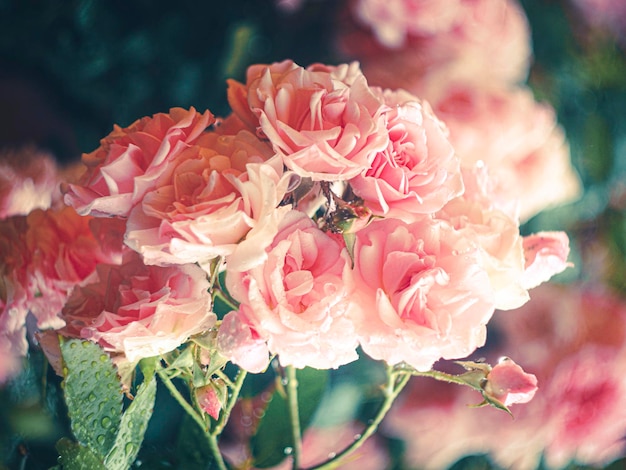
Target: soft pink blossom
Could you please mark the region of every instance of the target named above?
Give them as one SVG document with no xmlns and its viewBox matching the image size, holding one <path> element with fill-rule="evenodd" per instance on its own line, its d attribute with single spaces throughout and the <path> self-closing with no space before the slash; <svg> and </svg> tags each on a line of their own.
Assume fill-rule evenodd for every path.
<svg viewBox="0 0 626 470">
<path fill-rule="evenodd" d="M 460 171 L 460 162 L 448 139 L 448 132 L 444 125 L 433 113 L 428 103 L 424 102 L 406 92 L 380 91 L 381 100 L 389 107 L 383 114 L 389 136 L 389 142 L 387 148 L 377 153 L 366 172 L 351 179 L 350 184 L 355 194 L 364 200 L 364 204 L 376 215 L 401 218 L 410 222 L 417 214 L 432 213 L 441 208 L 446 202 L 462 193 L 463 187 Z"/>
<path fill-rule="evenodd" d="M 381 113 L 382 103 L 372 92 L 356 63 L 334 67 L 316 64 L 303 68 L 289 60 L 269 65 L 253 65 L 248 69 L 245 84 L 230 80 L 228 92 L 229 103 L 240 119 L 270 141 L 276 153 L 282 157 L 287 167 L 302 176 L 311 177 L 316 180 L 345 180 L 364 172 L 377 152 L 387 147 L 388 137 Z"/>
<path fill-rule="evenodd" d="M 486 87 L 471 81 L 442 81 L 442 77 L 432 76 L 422 92 L 432 103 L 434 111 L 446 124 L 450 131 L 450 139 L 465 168 L 481 163 L 488 167 L 495 182 L 496 198 L 503 200 L 519 200 L 520 218 L 524 221 L 544 209 L 576 199 L 581 189 L 579 178 L 571 164 L 568 146 L 562 130 L 557 126 L 554 110 L 547 104 L 536 102 L 530 90 L 525 88 Z"/>
<path fill-rule="evenodd" d="M 506 406 L 518 403 L 527 403 L 533 398 L 537 390 L 537 379 L 535 375 L 527 373 L 517 364 L 512 360 L 505 357 L 498 362 L 487 375 L 484 390 L 486 395 L 500 402 Z"/>
<path fill-rule="evenodd" d="M 155 182 L 155 189 L 149 192 L 130 214 L 127 225 L 126 241 L 129 246 L 139 252 L 147 264 L 164 264 L 199 263 L 204 266 L 213 258 L 228 255 L 231 269 L 243 269 L 260 261 L 264 247 L 270 244 L 280 220 L 289 207 L 278 207 L 287 189 L 289 175 L 283 175 L 282 160 L 273 157 L 271 148 L 245 129 L 234 135 L 207 133 L 197 140 L 197 144 L 184 150 L 171 162 L 167 172 Z"/>
<path fill-rule="evenodd" d="M 124 129 L 116 125 L 111 133 L 100 141 L 100 147 L 88 154 L 83 154 L 82 160 L 86 167 L 85 173 L 77 184 L 69 184 L 64 187 L 65 202 L 73 207 L 81 214 L 90 214 L 98 216 L 127 216 L 132 208 L 139 203 L 145 194 L 154 187 L 155 180 L 164 172 L 171 160 L 195 141 L 214 120 L 213 116 L 208 110 L 201 114 L 194 109 L 172 108 L 169 113 L 158 113 L 151 117 L 143 117 Z"/>
<path fill-rule="evenodd" d="M 540 232 L 524 237 L 523 242 L 525 260 L 524 281 L 524 285 L 529 289 L 535 287 L 541 283 L 547 281 L 553 276 L 573 265 L 567 261 L 569 254 L 569 237 L 563 232 Z"/>
<path fill-rule="evenodd" d="M 0 385 L 19 373 L 22 367 L 22 360 L 26 355 L 28 351 L 28 344 L 26 340 L 26 316 L 28 312 L 24 300 L 21 286 L 15 284 L 13 279 L 11 279 L 7 276 L 0 276 Z"/>
<path fill-rule="evenodd" d="M 350 258 L 343 244 L 321 231 L 308 216 L 298 211 L 291 211 L 286 215 L 272 244 L 266 249 L 267 259 L 264 263 L 247 271 L 237 272 L 227 270 L 226 283 L 229 293 L 240 303 L 239 310 L 227 314 L 224 322 L 231 325 L 228 329 L 220 329 L 218 342 L 227 348 L 222 353 L 236 363 L 243 365 L 248 359 L 237 354 L 244 351 L 228 336 L 235 330 L 232 325 L 236 322 L 248 326 L 250 333 L 241 332 L 249 338 L 248 343 L 253 348 L 256 337 L 266 342 L 270 353 L 278 355 L 281 364 L 299 367 L 334 368 L 357 359 L 356 349 L 357 342 L 349 312 L 351 308 L 351 297 Z M 240 331 L 247 327 L 237 327 Z"/>
<path fill-rule="evenodd" d="M 426 99 L 431 99 L 421 93 L 420 82 L 432 74 L 438 75 L 441 81 L 451 76 L 470 78 L 479 83 L 520 83 L 527 78 L 531 55 L 530 33 L 525 13 L 515 0 L 451 0 L 434 2 L 423 0 L 418 8 L 406 7 L 411 4 L 417 5 L 419 0 L 393 0 L 382 5 L 381 0 L 362 0 L 354 2 L 355 18 L 363 14 L 358 11 L 361 5 L 376 3 L 381 10 L 390 10 L 401 4 L 401 8 L 389 14 L 370 15 L 370 21 L 360 28 L 354 19 L 344 21 L 340 28 L 340 46 L 348 57 L 359 60 L 370 84 L 387 88 L 404 88 Z M 445 11 L 445 16 L 422 15 L 419 10 L 427 5 L 432 9 Z M 430 32 L 425 28 L 407 29 L 408 24 L 434 25 Z M 403 9 L 410 10 L 405 16 L 399 14 Z M 370 26 L 377 35 L 372 38 Z M 386 46 L 384 40 L 389 45 L 396 45 L 391 49 Z M 383 41 L 378 41 L 378 37 L 386 37 Z"/>
<path fill-rule="evenodd" d="M 383 45 L 390 48 L 394 48 L 404 45 L 408 35 L 420 36 L 434 34 L 447 31 L 460 20 L 460 16 L 464 11 L 461 0 L 357 0 L 354 5 L 355 13 L 358 19 L 371 27 L 378 41 Z"/>
<path fill-rule="evenodd" d="M 355 298 L 361 306 L 356 317 L 358 335 L 363 350 L 373 358 L 383 360 L 390 364 L 405 362 L 420 370 L 427 370 L 440 358 L 463 358 L 485 342 L 485 326 L 494 311 L 493 294 L 486 271 L 481 268 L 479 251 L 469 241 L 447 224 L 426 217 L 422 220 L 411 224 L 395 219 L 375 220 L 365 228 L 357 232 L 354 247 L 354 270 L 357 286 Z"/>
<path fill-rule="evenodd" d="M 16 215 L 26 215 L 34 209 L 47 209 L 60 201 L 61 195 L 59 188 L 60 180 L 57 171 L 57 167 L 53 157 L 46 153 L 33 148 L 26 148 L 20 150 L 3 152 L 0 156 L 0 219 Z"/>
<path fill-rule="evenodd" d="M 524 261 L 523 242 L 519 232 L 519 224 L 516 217 L 516 206 L 499 208 L 493 194 L 491 182 L 487 169 L 483 166 L 477 166 L 471 170 L 463 169 L 463 181 L 466 189 L 464 194 L 452 200 L 436 214 L 436 218 L 448 222 L 480 252 L 478 262 L 488 275 L 496 308 L 506 310 L 519 307 L 528 301 L 529 295 L 523 281 L 524 271 Z"/>
<path fill-rule="evenodd" d="M 62 316 L 67 324 L 62 333 L 98 342 L 105 350 L 122 353 L 131 362 L 169 352 L 185 342 L 190 336 L 207 330 L 215 324 L 216 316 L 211 310 L 211 297 L 208 291 L 209 283 L 203 270 L 196 265 L 187 265 L 163 267 L 145 265 L 136 253 L 129 251 L 121 265 L 99 264 L 97 268 L 97 279 L 90 283 L 76 288 L 63 309 Z"/>
</svg>

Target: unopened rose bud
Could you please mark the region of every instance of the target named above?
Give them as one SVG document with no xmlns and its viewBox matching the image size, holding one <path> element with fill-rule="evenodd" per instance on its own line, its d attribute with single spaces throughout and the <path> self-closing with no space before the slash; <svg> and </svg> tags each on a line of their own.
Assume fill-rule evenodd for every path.
<svg viewBox="0 0 626 470">
<path fill-rule="evenodd" d="M 525 403 L 531 400 L 537 390 L 537 379 L 535 375 L 527 373 L 511 359 L 505 357 L 501 359 L 497 365 L 493 367 L 486 377 L 486 382 L 483 387 L 484 393 L 486 399 L 494 399 L 506 406 L 518 403 Z"/>
<path fill-rule="evenodd" d="M 213 418 L 217 420 L 224 403 L 227 396 L 227 386 L 221 379 L 217 379 L 205 386 L 197 388 L 195 391 L 197 402 L 202 410 Z"/>
</svg>

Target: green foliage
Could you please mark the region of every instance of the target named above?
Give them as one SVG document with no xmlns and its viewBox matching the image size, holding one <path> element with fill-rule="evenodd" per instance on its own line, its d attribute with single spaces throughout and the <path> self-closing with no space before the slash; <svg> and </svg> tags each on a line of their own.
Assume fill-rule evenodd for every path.
<svg viewBox="0 0 626 470">
<path fill-rule="evenodd" d="M 283 389 L 279 386 L 274 392 L 269 402 L 264 415 L 251 442 L 251 448 L 256 468 L 266 468 L 279 464 L 293 449 L 293 441 L 286 397 Z M 298 405 L 300 422 L 303 432 L 310 423 L 321 401 L 328 380 L 328 371 L 309 368 L 297 370 L 296 375 L 298 383 Z"/>
<path fill-rule="evenodd" d="M 123 398 L 122 389 L 112 361 L 97 344 L 76 339 L 68 340 L 61 338 L 60 344 L 63 361 L 63 387 L 72 431 L 78 442 L 73 442 L 63 437 L 57 444 L 61 465 L 64 470 L 94 469 L 127 470 L 135 460 L 139 451 L 153 410 L 156 393 L 156 380 L 154 374 L 154 365 L 147 361 L 142 362 L 144 381 L 139 388 L 134 399 L 122 415 Z"/>
<path fill-rule="evenodd" d="M 79 443 L 91 450 L 103 460 L 114 444 L 120 425 L 123 401 L 123 393 L 114 367 L 109 357 L 94 343 L 74 339 L 68 340 L 61 339 L 61 349 L 64 365 L 64 380 L 63 384 L 66 402 L 71 423 L 72 431 Z"/>
</svg>

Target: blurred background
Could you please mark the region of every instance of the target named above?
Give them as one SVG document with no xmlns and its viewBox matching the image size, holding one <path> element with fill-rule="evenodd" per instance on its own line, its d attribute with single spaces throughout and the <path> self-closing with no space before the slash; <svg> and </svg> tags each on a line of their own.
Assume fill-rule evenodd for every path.
<svg viewBox="0 0 626 470">
<path fill-rule="evenodd" d="M 226 99 L 226 78 L 245 80 L 245 68 L 252 63 L 267 63 L 290 58 L 302 66 L 317 62 L 334 64 L 362 58 L 342 45 L 341 36 L 355 24 L 349 18 L 353 3 L 336 0 L 231 0 L 223 2 L 177 2 L 68 0 L 64 2 L 0 0 L 0 155 L 31 145 L 54 156 L 60 166 L 78 162 L 82 153 L 95 149 L 115 123 L 126 127 L 138 118 L 165 111 L 174 106 L 208 109 L 220 117 L 230 113 Z M 626 265 L 626 8 L 621 0 L 525 0 L 520 3 L 530 25 L 533 55 L 525 84 L 537 99 L 551 104 L 570 144 L 571 160 L 583 186 L 578 198 L 530 217 L 522 227 L 523 234 L 544 230 L 564 230 L 570 235 L 573 267 L 555 279 L 555 291 L 543 290 L 536 297 L 544 299 L 542 320 L 556 329 L 571 327 L 550 317 L 568 314 L 605 318 L 603 312 L 619 312 L 618 319 L 586 321 L 585 331 L 604 337 L 609 330 L 625 331 Z M 50 468 L 56 461 L 55 441 L 69 432 L 57 380 L 46 368 L 42 356 L 33 350 L 23 373 L 0 391 L 0 468 L 19 469 Z M 391 456 L 386 465 L 397 469 L 454 465 L 464 452 L 479 455 L 456 463 L 459 468 L 493 468 L 510 464 L 505 457 L 487 457 L 491 449 L 467 446 L 443 460 L 411 460 L 406 443 L 409 437 L 397 420 L 382 431 L 384 447 Z M 164 413 L 152 418 L 144 453 L 139 455 L 144 468 L 177 468 L 175 454 L 181 450 L 175 440 L 182 418 L 174 403 Z M 366 395 L 359 387 L 377 377 L 367 360 L 341 370 L 334 382 L 344 395 L 335 395 L 334 400 L 347 406 L 353 396 L 361 407 L 342 414 L 356 420 L 369 409 Z M 610 442 L 612 454 L 577 454 L 565 444 L 538 465 L 565 466 L 574 454 L 581 464 L 603 466 L 624 454 L 620 443 L 626 434 L 626 415 L 622 409 L 623 424 L 597 446 Z M 494 326 L 489 347 L 495 352 L 508 338 L 506 325 Z M 592 340 L 587 337 L 568 343 L 568 357 Z M 610 408 L 593 408 L 590 412 L 620 419 Z M 622 335 L 614 341 L 615 354 L 624 356 Z M 597 402 L 590 394 L 583 402 Z M 599 430 L 611 426 L 600 422 Z M 566 354 L 555 355 L 563 362 Z M 167 404 L 167 395 L 158 398 Z M 519 465 L 535 466 L 535 461 Z"/>
</svg>

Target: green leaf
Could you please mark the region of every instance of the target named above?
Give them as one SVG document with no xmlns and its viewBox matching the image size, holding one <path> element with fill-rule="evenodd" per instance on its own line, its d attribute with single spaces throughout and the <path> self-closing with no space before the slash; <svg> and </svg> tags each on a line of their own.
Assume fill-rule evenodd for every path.
<svg viewBox="0 0 626 470">
<path fill-rule="evenodd" d="M 114 367 L 108 355 L 95 343 L 73 339 L 68 340 L 61 338 L 60 346 L 64 364 L 63 369 L 64 378 L 63 385 L 65 398 L 71 423 L 72 431 L 79 443 L 89 448 L 96 455 L 102 459 L 107 455 L 114 444 L 119 427 L 121 416 L 123 399 L 122 390 Z"/>
<path fill-rule="evenodd" d="M 273 394 L 255 434 L 251 441 L 251 450 L 257 468 L 266 468 L 279 464 L 289 453 L 289 449 L 293 448 L 293 443 L 287 403 L 286 399 L 281 392 L 277 390 Z M 296 370 L 298 385 L 298 405 L 301 428 L 303 432 L 310 423 L 324 393 L 328 377 L 328 371 L 309 368 Z"/>
<path fill-rule="evenodd" d="M 62 470 L 108 470 L 101 461 L 90 449 L 72 441 L 66 438 L 62 438 L 56 443 L 56 448 L 60 456 L 60 462 Z"/>
<path fill-rule="evenodd" d="M 134 399 L 122 417 L 119 431 L 116 437 L 115 443 L 105 460 L 106 467 L 110 470 L 127 470 L 136 458 L 142 443 L 150 419 L 153 411 L 156 394 L 156 380 L 154 375 L 145 378 Z"/>
</svg>

